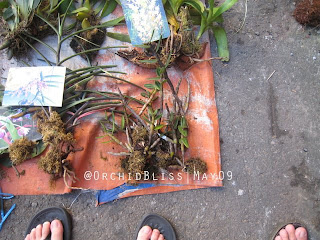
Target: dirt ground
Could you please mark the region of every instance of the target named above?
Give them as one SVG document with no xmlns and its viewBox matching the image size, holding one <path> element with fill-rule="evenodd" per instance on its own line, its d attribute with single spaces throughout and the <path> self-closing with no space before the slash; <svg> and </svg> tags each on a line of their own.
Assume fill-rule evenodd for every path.
<svg viewBox="0 0 320 240">
<path fill-rule="evenodd" d="M 70 207 L 74 222 L 73 239 L 133 239 L 134 233 L 140 218 L 146 213 L 152 212 L 160 214 L 172 222 L 179 239 L 193 240 L 200 239 L 221 239 L 225 240 L 240 239 L 258 240 L 269 239 L 277 227 L 284 223 L 295 221 L 303 223 L 307 226 L 311 240 L 320 239 L 320 163 L 320 125 L 319 121 L 320 111 L 320 29 L 307 28 L 298 24 L 292 16 L 296 1 L 288 0 L 239 0 L 235 7 L 225 15 L 224 25 L 228 32 L 231 60 L 227 65 L 214 60 L 213 67 L 215 75 L 216 97 L 220 122 L 221 152 L 223 171 L 232 171 L 233 177 L 232 181 L 224 181 L 224 188 L 212 188 L 130 198 L 109 203 L 96 208 L 93 192 L 82 193 L 75 201 L 80 192 L 56 196 L 20 196 L 6 202 L 6 206 L 16 203 L 17 207 L 4 225 L 0 235 L 0 239 L 22 239 L 29 220 L 36 212 L 49 206 L 61 206 Z M 217 56 L 214 40 L 212 41 L 212 55 Z M 240 29 L 244 18 L 247 3 L 247 14 L 244 26 Z"/>
</svg>

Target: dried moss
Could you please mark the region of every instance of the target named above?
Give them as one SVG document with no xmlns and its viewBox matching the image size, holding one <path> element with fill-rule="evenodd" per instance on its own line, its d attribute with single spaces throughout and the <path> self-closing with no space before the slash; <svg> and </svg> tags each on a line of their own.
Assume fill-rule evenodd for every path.
<svg viewBox="0 0 320 240">
<path fill-rule="evenodd" d="M 207 165 L 204 161 L 199 158 L 192 158 L 185 162 L 187 172 L 191 174 L 195 174 L 193 173 L 198 172 L 201 174 L 205 173 L 207 170 Z"/>
<path fill-rule="evenodd" d="M 36 144 L 32 141 L 31 141 L 24 137 L 24 138 L 16 140 L 9 146 L 9 156 L 13 164 L 14 165 L 18 165 L 22 163 L 26 160 L 32 157 L 32 153 L 34 148 Z"/>
<path fill-rule="evenodd" d="M 180 24 L 179 30 L 178 33 L 182 36 L 181 53 L 187 56 L 191 56 L 195 54 L 201 50 L 201 45 L 199 41 L 196 38 L 195 34 L 193 30 L 193 24 L 191 20 L 190 19 L 188 7 L 181 7 L 179 12 L 178 17 Z"/>
<path fill-rule="evenodd" d="M 161 150 L 158 150 L 156 153 L 157 166 L 160 168 L 166 169 L 170 164 L 171 163 L 171 159 L 172 159 L 169 153 L 165 152 Z"/>
<path fill-rule="evenodd" d="M 148 133 L 147 129 L 142 126 L 136 126 L 133 131 L 132 136 L 133 145 L 135 145 L 135 144 L 140 142 L 145 141 L 148 139 Z"/>
<path fill-rule="evenodd" d="M 296 8 L 294 12 L 294 16 L 297 21 L 301 24 L 306 25 L 313 26 L 315 27 L 320 26 L 320 0 L 314 0 L 312 1 L 308 0 L 304 0 L 299 3 Z"/>
<path fill-rule="evenodd" d="M 40 159 L 38 162 L 38 167 L 44 171 L 50 174 L 57 175 L 55 174 L 60 174 L 62 171 L 62 167 L 60 149 L 55 146 L 51 146 L 45 156 L 40 158 Z"/>
<path fill-rule="evenodd" d="M 143 174 L 144 168 L 146 163 L 146 159 L 142 152 L 140 151 L 134 151 L 130 157 L 129 156 L 128 163 L 128 170 L 127 168 L 128 173 L 134 174 L 138 173 L 139 174 Z"/>
</svg>

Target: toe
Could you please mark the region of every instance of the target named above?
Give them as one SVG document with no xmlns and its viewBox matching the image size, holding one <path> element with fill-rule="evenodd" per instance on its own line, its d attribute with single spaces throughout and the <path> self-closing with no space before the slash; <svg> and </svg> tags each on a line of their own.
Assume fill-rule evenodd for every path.
<svg viewBox="0 0 320 240">
<path fill-rule="evenodd" d="M 287 231 L 285 229 L 281 229 L 283 230 L 280 230 L 279 234 L 282 239 L 283 240 L 289 240 L 289 236 Z"/>
<path fill-rule="evenodd" d="M 42 227 L 42 239 L 44 239 L 49 235 L 50 231 L 50 222 L 45 222 Z"/>
<path fill-rule="evenodd" d="M 31 230 L 30 235 L 30 239 L 32 240 L 36 240 L 36 229 L 35 228 Z"/>
<path fill-rule="evenodd" d="M 305 228 L 301 227 L 297 228 L 295 233 L 297 240 L 307 240 L 307 232 Z"/>
<path fill-rule="evenodd" d="M 159 240 L 165 240 L 164 236 L 161 234 L 160 235 L 158 239 Z"/>
<path fill-rule="evenodd" d="M 160 231 L 158 229 L 154 229 L 153 231 L 150 239 L 153 240 L 158 240 L 158 239 L 160 235 Z"/>
<path fill-rule="evenodd" d="M 51 239 L 54 240 L 63 240 L 63 226 L 61 222 L 62 221 L 57 220 L 53 220 L 55 221 L 52 221 L 50 225 L 51 231 Z"/>
<path fill-rule="evenodd" d="M 31 240 L 30 235 L 31 234 L 28 234 L 25 239 L 26 240 Z"/>
<path fill-rule="evenodd" d="M 36 228 L 36 238 L 37 240 L 41 240 L 42 238 L 42 226 L 40 223 Z"/>
<path fill-rule="evenodd" d="M 137 240 L 149 240 L 151 236 L 152 232 L 152 230 L 149 226 L 145 226 L 141 228 L 138 234 Z"/>
<path fill-rule="evenodd" d="M 287 231 L 289 238 L 289 240 L 296 240 L 295 232 L 295 228 L 292 224 L 288 224 L 285 228 L 286 232 Z"/>
</svg>

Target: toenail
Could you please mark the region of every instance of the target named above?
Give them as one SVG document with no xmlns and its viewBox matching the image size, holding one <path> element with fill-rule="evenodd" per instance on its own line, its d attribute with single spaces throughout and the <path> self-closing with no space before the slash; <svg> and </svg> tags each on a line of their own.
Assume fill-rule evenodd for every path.
<svg viewBox="0 0 320 240">
<path fill-rule="evenodd" d="M 147 234 L 151 232 L 151 231 L 150 227 L 146 226 L 145 226 L 141 229 L 142 233 Z"/>
<path fill-rule="evenodd" d="M 59 227 L 59 224 L 57 220 L 56 220 L 51 223 L 52 227 L 57 228 Z"/>
<path fill-rule="evenodd" d="M 299 235 L 301 238 L 306 237 L 306 233 L 303 231 L 302 232 L 301 231 Z"/>
</svg>

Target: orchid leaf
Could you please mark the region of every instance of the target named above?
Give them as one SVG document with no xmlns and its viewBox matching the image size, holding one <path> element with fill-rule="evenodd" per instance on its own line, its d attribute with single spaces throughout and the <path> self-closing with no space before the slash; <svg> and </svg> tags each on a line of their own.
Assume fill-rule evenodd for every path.
<svg viewBox="0 0 320 240">
<path fill-rule="evenodd" d="M 222 59 L 222 61 L 229 61 L 229 54 L 227 37 L 224 28 L 223 28 L 219 26 L 213 26 L 212 28 L 217 45 L 219 57 L 223 58 Z"/>
</svg>

